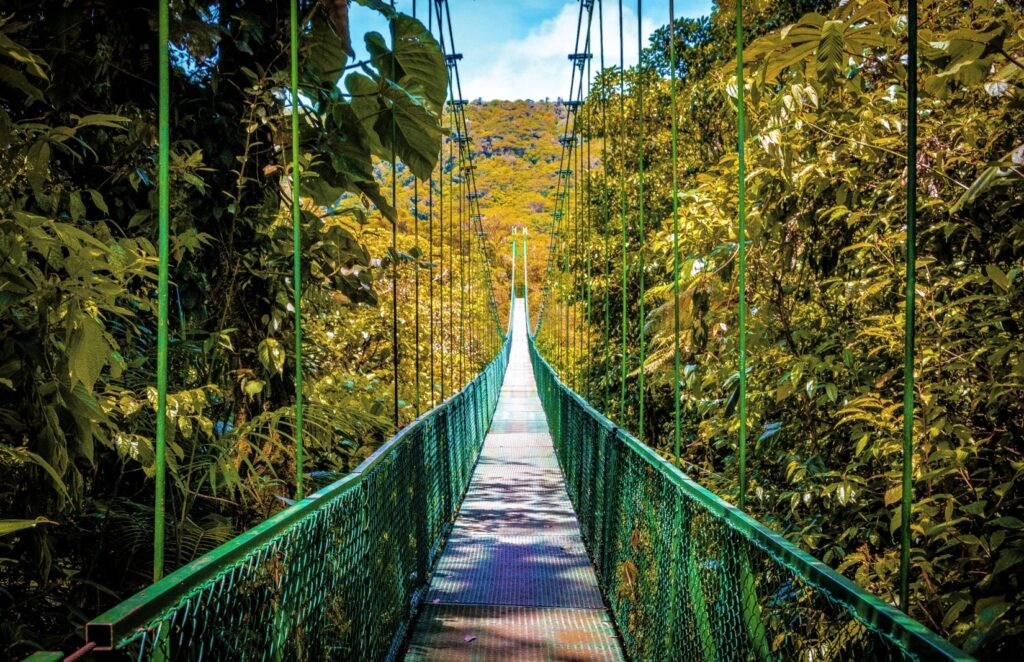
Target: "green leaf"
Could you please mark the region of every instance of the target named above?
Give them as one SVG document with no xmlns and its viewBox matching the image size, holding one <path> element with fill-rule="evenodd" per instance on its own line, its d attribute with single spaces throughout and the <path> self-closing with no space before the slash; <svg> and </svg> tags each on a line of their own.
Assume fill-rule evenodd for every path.
<svg viewBox="0 0 1024 662">
<path fill-rule="evenodd" d="M 988 522 L 990 525 L 1017 530 L 1024 529 L 1024 521 L 1014 516 L 1004 516 Z"/>
<path fill-rule="evenodd" d="M 265 386 L 265 382 L 258 380 L 247 380 L 243 387 L 243 392 L 251 398 L 254 398 L 262 392 Z"/>
<path fill-rule="evenodd" d="M 97 208 L 105 214 L 109 214 L 109 209 L 101 193 L 98 191 L 91 189 L 88 192 L 93 203 Z"/>
<path fill-rule="evenodd" d="M 357 4 L 376 11 L 382 14 L 386 17 L 391 17 L 396 14 L 395 9 L 382 0 L 355 0 Z"/>
<path fill-rule="evenodd" d="M 121 129 L 125 129 L 125 124 L 129 122 L 129 118 L 123 116 L 108 114 L 91 114 L 79 118 L 74 129 L 78 129 L 91 126 L 100 126 L 108 128 Z"/>
<path fill-rule="evenodd" d="M 816 53 L 817 67 L 818 78 L 829 85 L 835 83 L 841 74 L 846 56 L 844 50 L 844 22 L 840 20 L 826 20 L 822 26 Z"/>
<path fill-rule="evenodd" d="M 106 364 L 110 348 L 104 336 L 102 325 L 89 315 L 81 315 L 75 332 L 69 347 L 68 364 L 72 381 L 82 383 L 88 391 L 92 390 Z"/>
<path fill-rule="evenodd" d="M 1001 553 L 993 569 L 992 574 L 997 575 L 1024 560 L 1024 551 L 1014 548 L 1009 548 Z"/>
<path fill-rule="evenodd" d="M 329 20 L 319 13 L 312 19 L 309 32 L 304 38 L 306 45 L 304 63 L 311 70 L 321 85 L 333 87 L 341 76 L 347 62 L 346 43 L 344 38 L 336 33 Z"/>
<path fill-rule="evenodd" d="M 385 149 L 394 149 L 399 159 L 408 166 L 419 179 L 424 180 L 430 177 L 438 158 L 443 132 L 438 115 L 433 112 L 424 98 L 412 95 L 404 88 L 389 82 L 383 92 L 389 110 L 379 116 L 375 128 Z"/>
<path fill-rule="evenodd" d="M 35 527 L 40 524 L 55 524 L 57 523 L 42 517 L 38 517 L 32 520 L 24 519 L 0 520 L 0 536 L 5 536 L 23 530 Z"/>
<path fill-rule="evenodd" d="M 76 190 L 69 193 L 69 213 L 73 221 L 78 221 L 84 217 L 86 213 L 86 210 L 80 194 Z"/>
<path fill-rule="evenodd" d="M 34 464 L 43 469 L 50 477 L 56 490 L 66 498 L 69 496 L 66 486 L 61 476 L 52 465 L 39 455 L 23 448 L 15 448 L 4 445 L 0 445 L 0 450 L 5 452 L 20 462 Z"/>
<path fill-rule="evenodd" d="M 397 79 L 403 87 L 411 92 L 424 96 L 430 103 L 434 112 L 439 113 L 447 95 L 448 83 L 448 71 L 444 56 L 437 41 L 420 21 L 407 15 L 400 15 L 392 22 L 395 40 L 393 47 L 394 57 L 398 64 Z"/>
<path fill-rule="evenodd" d="M 257 350 L 258 357 L 265 370 L 272 376 L 283 372 L 285 360 L 285 350 L 277 340 L 273 338 L 266 338 L 259 343 Z"/>
<path fill-rule="evenodd" d="M 990 264 L 985 267 L 986 274 L 991 281 L 1004 291 L 1008 291 L 1010 288 L 1010 280 L 1008 277 L 997 265 Z"/>
<path fill-rule="evenodd" d="M 947 628 L 954 623 L 962 612 L 971 603 L 965 599 L 961 599 L 953 603 L 953 604 L 947 611 L 942 622 L 943 628 Z"/>
<path fill-rule="evenodd" d="M 6 65 L 0 64 L 0 83 L 4 83 L 9 87 L 20 91 L 31 101 L 39 101 L 43 100 L 43 95 L 40 89 L 30 83 L 25 75 L 21 72 Z"/>
</svg>

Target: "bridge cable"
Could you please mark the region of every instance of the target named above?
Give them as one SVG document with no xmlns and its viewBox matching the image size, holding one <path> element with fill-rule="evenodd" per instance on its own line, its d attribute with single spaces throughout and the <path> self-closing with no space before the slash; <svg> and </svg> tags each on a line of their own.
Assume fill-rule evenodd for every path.
<svg viewBox="0 0 1024 662">
<path fill-rule="evenodd" d="M 627 341 L 627 248 L 626 215 L 625 169 L 624 164 L 620 168 L 619 178 L 620 200 L 620 216 L 622 265 L 621 284 L 621 357 L 620 380 L 620 409 L 619 424 L 624 425 L 625 419 L 626 382 L 628 356 Z M 620 86 L 619 104 L 621 144 L 625 144 L 626 135 L 625 124 L 625 78 L 623 20 L 623 1 L 618 0 L 619 18 Z"/>
<path fill-rule="evenodd" d="M 680 464 L 681 448 L 681 399 L 680 370 L 680 314 L 679 307 L 680 287 L 679 283 L 680 261 L 679 237 L 678 180 L 678 120 L 676 68 L 677 64 L 675 44 L 675 19 L 674 0 L 669 0 L 669 41 L 670 63 L 672 187 L 673 251 L 674 343 L 674 379 L 673 386 L 674 408 L 674 427 L 673 442 L 676 465 Z"/>
<path fill-rule="evenodd" d="M 581 19 L 584 8 L 587 12 L 587 22 L 583 53 L 576 52 L 573 56 L 574 66 L 579 68 L 580 77 L 573 106 L 573 135 L 569 150 L 574 150 L 573 197 L 572 219 L 574 224 L 573 239 L 575 265 L 571 273 L 571 291 L 573 296 L 571 332 L 571 347 L 576 356 L 571 363 L 574 369 L 572 373 L 577 391 L 581 391 L 583 378 L 582 368 L 584 332 L 580 319 L 584 313 L 581 303 L 577 300 L 580 289 L 579 258 L 581 251 L 582 232 L 581 227 L 583 213 L 585 208 L 582 199 L 583 194 L 584 156 L 582 147 L 584 136 L 581 127 L 581 110 L 585 97 L 584 73 L 588 64 L 592 58 L 591 46 L 593 3 L 586 0 L 581 0 Z"/>
<path fill-rule="evenodd" d="M 157 377 L 157 413 L 156 428 L 153 581 L 157 582 L 163 575 L 164 561 L 164 531 L 166 464 L 168 354 L 168 303 L 169 255 L 169 0 L 161 0 L 159 7 L 158 27 L 159 51 L 159 99 L 158 122 L 159 145 L 158 158 L 159 195 L 158 202 L 159 229 Z"/>
<path fill-rule="evenodd" d="M 421 409 L 420 374 L 420 356 L 421 352 L 420 341 L 420 255 L 414 255 L 414 297 L 415 301 L 414 314 L 414 343 L 415 417 L 419 417 Z M 414 253 L 418 253 L 420 238 L 419 223 L 420 219 L 419 206 L 419 179 L 414 176 L 413 181 L 414 186 L 413 197 L 414 243 Z M 417 19 L 417 0 L 412 0 L 412 18 Z"/>
<path fill-rule="evenodd" d="M 432 170 L 428 182 L 428 262 L 430 266 L 430 272 L 428 280 L 428 319 L 430 351 L 428 352 L 430 363 L 430 390 L 431 394 L 430 401 L 432 408 L 437 402 L 437 385 L 435 369 L 435 354 L 439 354 L 435 348 L 436 337 L 435 332 L 434 289 L 434 234 L 433 230 L 434 214 L 434 170 Z M 428 2 L 427 10 L 428 20 L 428 31 L 432 36 L 434 14 Z M 438 153 L 438 164 L 442 163 L 443 149 Z M 438 42 L 443 54 L 443 46 L 439 37 Z"/>
<path fill-rule="evenodd" d="M 445 0 L 444 7 L 448 31 L 448 42 L 451 48 L 450 58 L 446 57 L 451 69 L 449 83 L 452 95 L 453 117 L 453 128 L 457 123 L 460 173 L 459 182 L 461 196 L 459 201 L 460 269 L 460 342 L 463 356 L 460 365 L 460 372 L 465 382 L 465 369 L 469 354 L 466 348 L 465 327 L 465 293 L 466 287 L 465 269 L 467 261 L 471 261 L 473 225 L 475 221 L 479 239 L 478 246 L 484 266 L 485 283 L 489 293 L 489 303 L 495 325 L 496 334 L 492 338 L 496 339 L 504 335 L 499 322 L 494 297 L 490 263 L 484 244 L 486 233 L 483 228 L 479 205 L 480 194 L 477 188 L 471 143 L 465 109 L 466 102 L 462 94 L 461 79 L 457 61 L 462 57 L 455 52 L 450 6 Z M 443 30 L 441 7 L 442 0 L 438 0 L 437 5 L 439 29 Z M 469 283 L 470 299 L 472 299 L 473 283 Z M 449 216 L 453 218 L 452 203 L 449 204 Z M 475 321 L 471 318 L 470 325 L 472 332 Z M 454 159 L 452 165 L 452 176 L 454 181 Z M 471 234 L 466 238 L 464 230 L 468 230 Z"/>
<path fill-rule="evenodd" d="M 444 401 L 446 397 L 445 389 L 446 375 L 445 359 L 446 351 L 445 306 L 444 279 L 445 253 L 444 248 L 445 226 L 445 200 L 444 196 L 445 182 L 445 152 L 443 142 L 440 148 L 440 156 L 438 168 L 438 196 L 439 200 L 438 215 L 439 234 L 438 239 L 438 270 L 437 274 L 438 290 L 438 332 L 440 349 L 438 353 L 439 385 L 439 401 Z M 447 59 L 446 42 L 440 14 L 440 0 L 435 0 L 434 9 L 437 19 L 438 39 L 442 52 Z M 442 124 L 444 121 L 443 113 L 447 104 L 445 102 L 442 106 Z"/>
<path fill-rule="evenodd" d="M 736 71 L 738 143 L 738 227 L 737 231 L 738 251 L 738 333 L 739 337 L 738 402 L 739 432 L 738 444 L 739 464 L 739 509 L 745 508 L 747 488 L 746 461 L 747 426 L 746 377 L 746 255 L 745 216 L 746 206 L 745 165 L 745 124 L 743 58 L 743 23 L 742 18 L 743 0 L 737 0 L 736 38 L 737 67 Z"/>
<path fill-rule="evenodd" d="M 454 237 L 454 223 L 456 199 L 458 195 L 455 178 L 455 144 L 449 137 L 449 167 L 448 174 L 449 180 L 448 231 L 448 312 L 449 349 L 450 353 L 448 381 L 449 385 L 449 396 L 454 395 L 457 391 L 455 383 L 456 365 L 455 349 L 456 345 L 455 332 L 455 283 L 454 252 L 455 248 Z M 453 134 L 455 129 L 454 98 L 454 91 L 452 87 L 451 98 L 453 111 L 450 117 L 450 125 Z"/>
<path fill-rule="evenodd" d="M 639 238 L 638 258 L 639 288 L 639 312 L 638 316 L 639 332 L 639 385 L 638 389 L 639 401 L 638 436 L 641 441 L 645 440 L 644 430 L 645 424 L 645 377 L 644 368 L 646 348 L 645 327 L 645 256 L 646 244 L 644 211 L 645 175 L 644 161 L 645 157 L 644 112 L 644 72 L 642 60 L 643 40 L 642 17 L 642 0 L 637 0 L 637 82 L 637 103 L 639 123 L 638 138 L 639 197 L 638 214 Z"/>
<path fill-rule="evenodd" d="M 399 391 L 400 351 L 398 333 L 398 259 L 397 238 L 398 216 L 397 203 L 397 162 L 395 145 L 397 138 L 397 129 L 395 112 L 391 112 L 391 205 L 395 217 L 392 221 L 391 246 L 391 262 L 392 314 L 391 325 L 392 347 L 393 405 L 393 423 L 397 432 L 399 425 L 399 408 L 400 404 Z M 391 48 L 396 49 L 397 36 L 395 20 L 391 18 L 390 23 Z M 397 58 L 392 54 L 390 76 L 392 80 L 397 79 Z M 391 0 L 391 8 L 395 8 L 395 1 Z"/>
<path fill-rule="evenodd" d="M 906 287 L 905 293 L 903 419 L 901 515 L 899 582 L 900 609 L 909 612 L 909 585 L 911 536 L 910 525 L 913 494 L 912 474 L 913 468 L 915 327 L 916 265 L 917 121 L 918 60 L 917 46 L 918 14 L 917 0 L 909 0 L 908 21 L 907 88 L 907 120 L 906 241 L 905 249 Z"/>
<path fill-rule="evenodd" d="M 586 306 L 585 321 L 587 325 L 587 331 L 584 338 L 585 346 L 584 356 L 589 360 L 592 355 L 593 335 L 590 330 L 592 311 L 592 195 L 592 180 L 593 176 L 592 159 L 592 104 L 590 100 L 592 89 L 592 53 L 587 62 L 586 118 L 584 126 L 586 133 L 586 194 L 585 199 L 586 235 L 585 239 L 586 251 Z M 592 379 L 587 379 L 587 396 L 588 402 L 592 397 Z"/>
<path fill-rule="evenodd" d="M 301 208 L 300 185 L 301 175 L 299 129 L 300 98 L 298 91 L 299 23 L 297 0 L 290 0 L 290 57 L 292 172 L 291 186 L 292 208 L 293 272 L 294 342 L 295 365 L 296 469 L 296 499 L 302 499 L 304 494 L 303 392 L 302 367 L 301 275 Z"/>
<path fill-rule="evenodd" d="M 611 279 L 611 247 L 610 243 L 611 231 L 610 205 L 608 190 L 608 169 L 607 148 L 608 138 L 607 107 L 610 97 L 607 82 L 603 82 L 601 90 L 602 138 L 601 156 L 602 168 L 602 200 L 604 219 L 604 251 L 605 255 L 604 278 L 604 326 L 603 330 L 604 368 L 602 376 L 603 395 L 601 408 L 605 411 L 609 411 L 609 394 L 611 367 L 610 299 Z M 598 0 L 600 46 L 600 72 L 605 72 L 605 47 L 603 13 L 603 0 Z"/>
<path fill-rule="evenodd" d="M 564 211 L 564 195 L 567 195 L 567 190 L 563 188 L 563 179 L 567 179 L 567 146 L 569 139 L 570 115 L 567 109 L 564 129 L 559 141 L 562 146 L 559 162 L 559 169 L 557 173 L 556 192 L 556 209 L 552 213 L 552 239 L 549 246 L 545 279 L 540 313 L 535 333 L 540 333 L 549 297 L 553 297 L 553 280 L 552 273 L 558 262 L 557 255 L 562 249 L 563 245 L 561 236 L 564 231 L 563 215 Z M 578 51 L 582 25 L 582 16 L 583 8 L 581 4 L 577 20 L 576 35 L 574 45 L 574 53 Z M 563 344 L 562 339 L 555 337 L 556 362 L 561 363 Z M 571 105 L 575 83 L 576 68 L 574 63 L 571 73 L 569 101 Z M 562 281 L 559 277 L 559 292 L 561 288 Z"/>
</svg>

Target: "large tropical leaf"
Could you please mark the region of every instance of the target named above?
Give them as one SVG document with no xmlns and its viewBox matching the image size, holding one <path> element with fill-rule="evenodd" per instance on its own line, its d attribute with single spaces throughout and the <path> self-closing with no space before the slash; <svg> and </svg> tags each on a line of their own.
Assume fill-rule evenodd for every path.
<svg viewBox="0 0 1024 662">
<path fill-rule="evenodd" d="M 383 93 L 386 111 L 379 115 L 376 124 L 376 132 L 385 148 L 393 148 L 402 162 L 407 164 L 416 176 L 421 179 L 427 179 L 434 168 L 441 145 L 442 129 L 438 116 L 430 107 L 429 101 L 423 97 L 411 93 L 405 86 L 389 82 Z M 408 83 L 408 77 L 400 82 Z"/>
<path fill-rule="evenodd" d="M 846 58 L 844 50 L 844 22 L 836 20 L 828 20 L 822 25 L 819 40 L 816 51 L 817 73 L 820 80 L 829 85 L 834 84 L 841 76 Z"/>
<path fill-rule="evenodd" d="M 344 70 L 347 60 L 347 53 L 351 48 L 348 42 L 348 33 L 339 33 L 335 25 L 329 19 L 318 12 L 313 18 L 310 25 L 310 29 L 305 39 L 306 45 L 303 62 L 313 76 L 324 86 L 334 86 Z"/>
</svg>

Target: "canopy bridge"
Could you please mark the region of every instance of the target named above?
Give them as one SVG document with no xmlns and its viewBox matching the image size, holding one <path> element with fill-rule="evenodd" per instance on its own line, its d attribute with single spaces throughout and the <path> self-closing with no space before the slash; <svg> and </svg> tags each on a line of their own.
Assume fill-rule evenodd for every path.
<svg viewBox="0 0 1024 662">
<path fill-rule="evenodd" d="M 220 548 L 174 572 L 86 625 L 89 652 L 116 651 L 131 659 L 392 660 L 795 660 L 969 660 L 968 656 L 898 610 L 876 598 L 699 485 L 595 409 L 560 381 L 527 332 L 527 302 L 518 298 L 501 351 L 464 389 L 405 428 L 348 476 L 306 498 Z"/>
<path fill-rule="evenodd" d="M 350 474 L 312 493 L 305 494 L 299 433 L 297 502 L 221 547 L 160 578 L 163 561 L 158 523 L 155 583 L 85 625 L 86 646 L 73 655 L 168 660 L 396 660 L 963 660 L 971 658 L 895 607 L 875 597 L 745 514 L 742 489 L 736 507 L 703 488 L 643 442 L 643 402 L 635 436 L 597 410 L 551 366 L 571 364 L 560 353 L 586 354 L 584 342 L 569 332 L 550 358 L 534 342 L 545 323 L 572 329 L 577 309 L 563 304 L 568 292 L 583 292 L 588 315 L 593 304 L 587 282 L 603 268 L 589 260 L 569 268 L 581 210 L 593 202 L 578 176 L 593 163 L 584 128 L 600 121 L 585 104 L 594 58 L 591 27 L 598 12 L 601 69 L 605 68 L 602 2 L 581 0 L 575 49 L 569 55 L 572 77 L 551 230 L 553 239 L 539 320 L 530 326 L 525 241 L 513 241 L 509 323 L 484 370 L 386 442 Z M 446 2 L 435 1 L 432 8 L 449 70 L 450 154 L 462 173 L 455 195 L 472 233 L 483 234 L 467 124 Z M 161 10 L 161 148 L 167 146 L 167 2 Z M 743 94 L 739 94 L 739 236 L 743 236 Z M 740 484 L 745 453 L 744 350 L 740 354 Z M 166 241 L 161 264 L 162 347 L 166 348 Z M 297 99 L 297 14 L 293 0 L 292 98 Z M 739 242 L 740 334 L 744 331 L 743 241 Z M 166 234 L 166 151 L 162 151 L 162 230 Z M 166 350 L 160 364 L 160 408 L 165 408 Z M 737 25 L 738 71 L 742 74 L 742 25 Z M 626 330 L 623 326 L 622 388 L 626 389 Z M 303 403 L 301 368 L 296 369 L 296 402 Z M 522 258 L 522 297 L 517 297 L 516 264 Z M 294 182 L 295 225 L 299 223 L 299 181 Z M 36 653 L 32 659 L 61 659 L 60 654 Z M 161 521 L 162 492 L 157 488 L 157 523 Z M 296 327 L 302 328 L 296 284 Z M 640 192 L 640 230 L 643 243 L 643 196 Z M 455 308 L 452 290 L 442 308 Z M 395 403 L 399 400 L 395 351 Z M 488 270 L 485 293 L 493 294 Z M 642 187 L 644 158 L 638 157 Z"/>
</svg>

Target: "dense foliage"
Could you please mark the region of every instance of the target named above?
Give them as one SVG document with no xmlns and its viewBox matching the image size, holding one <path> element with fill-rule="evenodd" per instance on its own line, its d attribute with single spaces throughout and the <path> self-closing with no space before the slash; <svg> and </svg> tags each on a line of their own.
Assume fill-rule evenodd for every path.
<svg viewBox="0 0 1024 662">
<path fill-rule="evenodd" d="M 835 8 L 758 2 L 744 18 L 752 33 L 746 52 L 748 242 L 750 485 L 748 507 L 758 518 L 883 598 L 896 601 L 901 454 L 906 145 L 906 18 L 900 3 L 854 0 Z M 921 43 L 916 390 L 911 614 L 973 654 L 994 659 L 1012 656 L 1024 633 L 1024 503 L 1019 486 L 1024 432 L 1024 291 L 1020 284 L 1024 263 L 1024 24 L 1019 6 L 993 0 L 967 2 L 922 2 Z M 594 201 L 589 214 L 570 215 L 561 251 L 572 274 L 591 269 L 592 279 L 556 275 L 544 322 L 546 350 L 577 387 L 635 432 L 643 396 L 646 442 L 672 455 L 674 352 L 682 357 L 683 469 L 727 498 L 737 497 L 737 218 L 734 14 L 722 7 L 707 21 L 680 21 L 673 32 L 679 49 L 679 298 L 674 298 L 668 34 L 667 27 L 656 34 L 639 67 L 626 72 L 625 115 L 620 115 L 619 70 L 601 73 L 581 117 L 596 148 L 589 179 Z M 626 414 L 619 416 L 622 296 L 627 318 Z M 639 135 L 644 145 L 646 244 L 639 245 Z M 622 291 L 620 219 L 626 224 L 626 291 Z M 676 305 L 682 318 L 678 346 L 673 332 Z M 641 324 L 646 336 L 644 364 L 639 364 Z"/>
<path fill-rule="evenodd" d="M 0 558 L 0 657 L 18 657 L 37 648 L 73 648 L 83 621 L 144 585 L 152 574 L 156 293 L 156 4 L 47 0 L 5 3 L 0 23 Z M 286 505 L 295 484 L 290 197 L 287 2 L 172 2 L 171 23 L 171 303 L 168 570 L 188 561 Z M 466 218 L 456 219 L 445 238 L 416 231 L 420 220 L 439 215 L 402 197 L 392 206 L 387 187 L 397 155 L 397 177 L 404 184 L 429 178 L 445 149 L 441 170 L 451 176 L 463 162 L 451 149 L 447 66 L 437 41 L 420 22 L 376 0 L 358 2 L 389 17 L 391 35 L 365 35 L 370 61 L 349 63 L 348 2 L 301 2 L 302 244 L 307 466 L 318 481 L 348 470 L 393 431 L 391 299 L 398 292 L 400 424 L 459 387 L 498 346 L 485 278 L 492 249 L 467 227 L 462 239 L 454 237 Z M 456 294 L 456 325 L 425 303 L 428 283 Z M 391 249 L 392 221 L 398 224 L 398 251 Z M 446 263 L 427 261 L 444 248 Z M 442 364 L 448 378 L 442 393 L 439 377 Z"/>
</svg>

